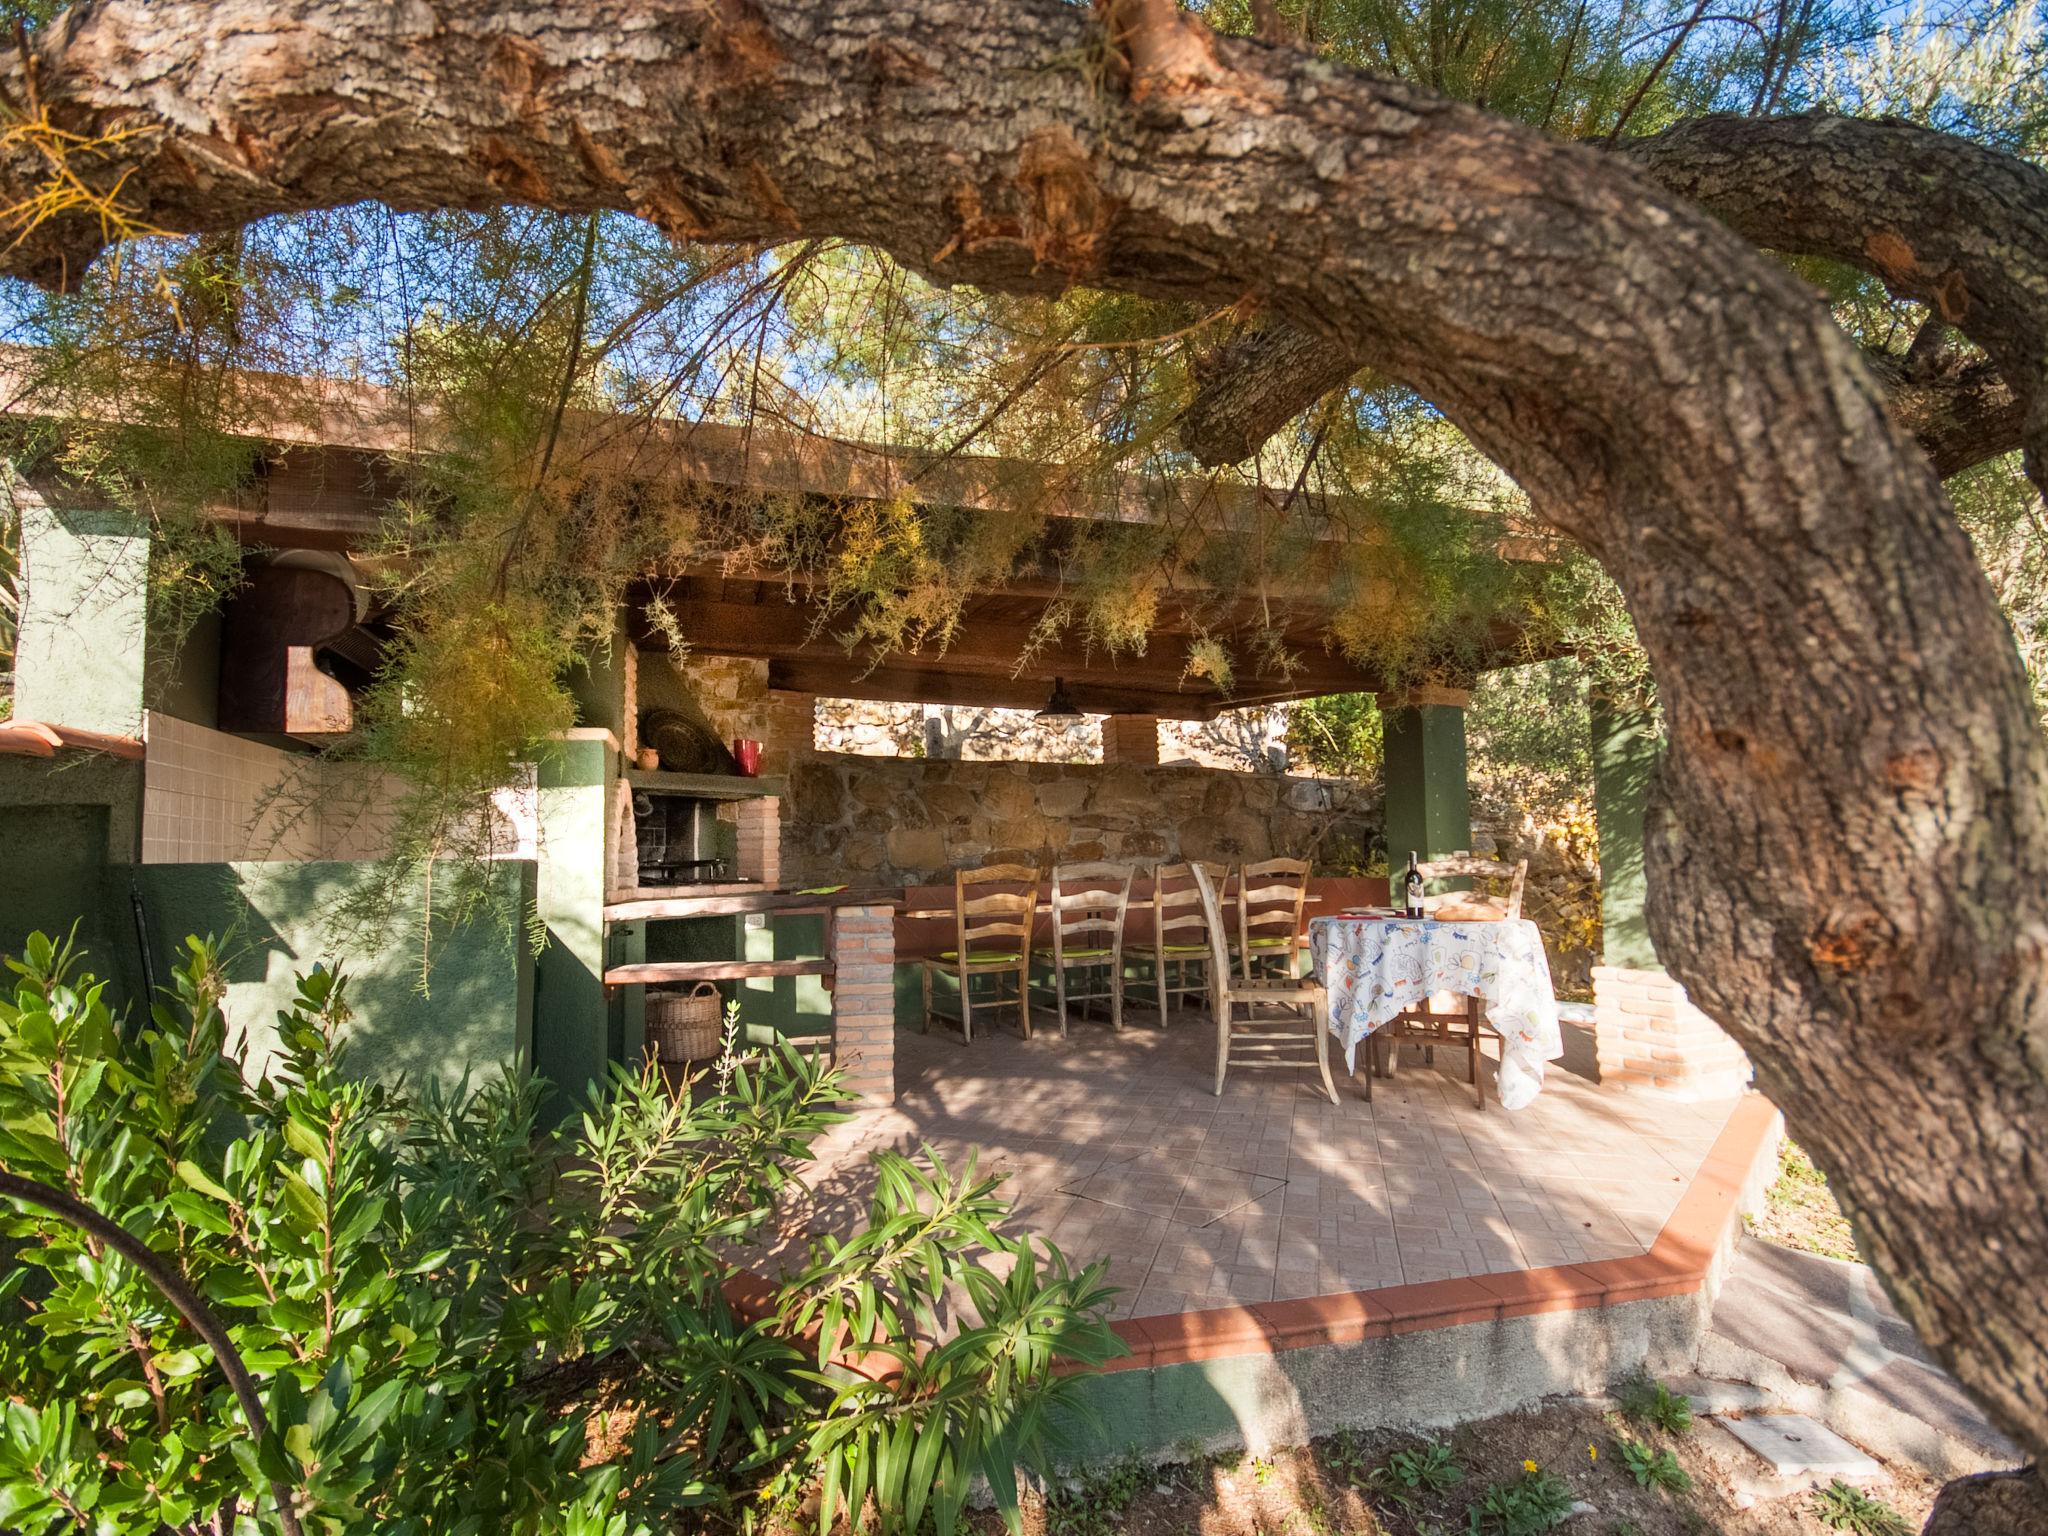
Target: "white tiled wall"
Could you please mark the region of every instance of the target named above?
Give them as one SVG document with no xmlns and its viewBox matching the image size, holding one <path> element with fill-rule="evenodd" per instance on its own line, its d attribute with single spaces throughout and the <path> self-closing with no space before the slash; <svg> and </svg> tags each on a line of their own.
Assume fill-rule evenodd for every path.
<svg viewBox="0 0 2048 1536">
<path fill-rule="evenodd" d="M 318 857 L 318 818 L 322 789 L 319 760 L 285 752 L 152 711 L 147 716 L 142 860 L 146 863 L 286 859 Z"/>
<path fill-rule="evenodd" d="M 292 860 L 371 860 L 389 855 L 402 786 L 394 776 L 362 764 L 284 751 L 152 711 L 147 718 L 142 858 L 145 863 Z M 493 857 L 533 858 L 537 841 L 532 775 L 496 797 Z"/>
</svg>

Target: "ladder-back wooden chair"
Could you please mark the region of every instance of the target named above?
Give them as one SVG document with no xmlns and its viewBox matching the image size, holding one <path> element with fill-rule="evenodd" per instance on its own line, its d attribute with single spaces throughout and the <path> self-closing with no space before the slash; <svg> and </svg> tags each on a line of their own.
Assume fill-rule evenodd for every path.
<svg viewBox="0 0 2048 1536">
<path fill-rule="evenodd" d="M 1035 959 L 1051 969 L 1061 1036 L 1067 1035 L 1069 1003 L 1080 1003 L 1085 1014 L 1088 1002 L 1108 1001 L 1112 1027 L 1121 1030 L 1123 998 L 1123 938 L 1133 872 L 1130 866 L 1103 862 L 1054 865 L 1050 885 L 1051 945 L 1035 950 Z"/>
<path fill-rule="evenodd" d="M 1483 1000 L 1474 995 L 1457 998 L 1450 1010 L 1437 1009 L 1429 998 L 1418 1008 L 1405 1010 L 1374 1034 L 1369 1044 L 1368 1082 L 1377 1062 L 1406 1042 L 1424 1045 L 1426 1061 L 1433 1061 L 1436 1046 L 1468 1051 L 1468 1080 L 1482 1109 L 1485 1102 L 1485 1085 L 1481 1067 L 1481 1040 L 1486 1036 L 1500 1037 L 1485 1019 Z M 1424 894 L 1425 914 L 1446 921 L 1513 921 L 1520 918 L 1528 861 L 1510 864 L 1461 851 L 1416 866 L 1426 882 L 1451 879 L 1481 879 L 1505 883 L 1506 891 L 1496 894 L 1472 890 Z"/>
<path fill-rule="evenodd" d="M 1197 864 L 1192 873 L 1209 927 L 1212 976 L 1210 991 L 1217 1034 L 1215 1093 L 1220 1097 L 1229 1068 L 1234 1067 L 1315 1066 L 1330 1102 L 1338 1102 L 1328 1062 L 1327 994 L 1320 984 L 1309 978 L 1247 979 L 1231 975 L 1221 905 L 1210 873 Z M 1273 1007 L 1286 1008 L 1300 1017 L 1278 1019 L 1260 1018 L 1259 1010 Z M 1367 1098 L 1371 1097 L 1371 1074 L 1367 1075 Z"/>
<path fill-rule="evenodd" d="M 972 1039 L 972 1015 L 976 1008 L 1017 1008 L 1020 1032 L 1027 1040 L 1031 1033 L 1029 971 L 1033 929 L 1038 897 L 1038 869 L 1005 864 L 955 872 L 956 947 L 923 962 L 923 995 L 925 1028 L 935 1016 L 933 980 L 940 973 L 957 978 L 963 1043 Z M 992 978 L 993 986 L 977 1004 L 972 991 L 976 977 Z M 1005 989 L 1004 978 L 1012 981 L 1014 992 Z"/>
<path fill-rule="evenodd" d="M 1191 863 L 1157 865 L 1153 871 L 1153 893 L 1150 901 L 1153 927 L 1149 955 L 1141 948 L 1131 956 L 1134 968 L 1149 967 L 1161 1028 L 1166 1027 L 1172 999 L 1209 991 L 1210 937 Z M 1228 870 L 1210 865 L 1211 879 L 1220 885 L 1228 880 Z"/>
<path fill-rule="evenodd" d="M 1309 865 L 1305 860 L 1275 858 L 1243 866 L 1238 872 L 1237 923 L 1232 943 L 1244 979 L 1253 979 L 1265 971 L 1277 970 L 1280 975 L 1291 978 L 1299 973 L 1297 957 L 1304 945 L 1302 921 L 1306 902 Z"/>
</svg>

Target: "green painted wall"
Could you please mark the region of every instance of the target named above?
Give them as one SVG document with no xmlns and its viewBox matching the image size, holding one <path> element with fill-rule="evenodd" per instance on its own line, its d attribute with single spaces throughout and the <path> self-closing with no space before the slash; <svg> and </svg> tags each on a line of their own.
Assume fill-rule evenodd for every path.
<svg viewBox="0 0 2048 1536">
<path fill-rule="evenodd" d="M 59 804 L 30 806 L 0 806 L 0 844 L 9 873 L 0 877 L 0 953 L 18 953 L 27 934 L 38 930 L 59 938 L 75 931 L 77 942 L 95 957 L 115 957 L 120 946 L 132 947 L 132 936 L 112 924 L 102 894 L 106 857 L 108 809 L 102 805 Z"/>
<path fill-rule="evenodd" d="M 133 898 L 139 895 L 153 976 L 165 985 L 189 934 L 222 939 L 230 985 L 225 1005 L 231 1023 L 246 1030 L 251 1060 L 266 1060 L 275 1044 L 275 1014 L 292 997 L 295 975 L 323 962 L 345 967 L 355 1018 L 348 1037 L 353 1068 L 364 1075 L 455 1083 L 466 1073 L 487 1075 L 530 1051 L 533 959 L 521 936 L 485 921 L 436 931 L 428 992 L 419 991 L 424 883 L 401 899 L 383 924 L 345 929 L 334 915 L 382 871 L 364 863 L 279 861 L 214 864 L 112 864 L 95 842 L 105 811 L 83 806 L 0 807 L 0 841 L 19 833 L 36 840 L 38 878 L 0 877 L 0 953 L 17 953 L 28 931 L 65 932 L 76 917 L 91 971 L 107 980 L 116 1002 L 133 1011 L 146 990 Z M 500 901 L 519 911 L 533 898 L 534 865 L 508 860 L 492 868 Z"/>
<path fill-rule="evenodd" d="M 647 924 L 646 955 L 651 961 L 810 959 L 824 954 L 826 918 L 816 915 L 767 916 L 751 925 L 741 916 L 665 920 Z M 739 999 L 742 1022 L 800 1036 L 831 1032 L 832 1000 L 821 977 L 763 977 L 722 981 L 718 984 L 727 1000 Z"/>
<path fill-rule="evenodd" d="M 1386 840 L 1389 869 L 1397 872 L 1405 867 L 1411 849 L 1423 860 L 1471 848 L 1471 832 L 1464 709 L 1453 705 L 1418 705 L 1383 712 Z"/>
<path fill-rule="evenodd" d="M 421 956 L 425 933 L 423 880 L 401 898 L 384 923 L 348 927 L 335 915 L 383 871 L 366 862 L 266 862 L 109 866 L 103 900 L 108 910 L 125 910 L 131 888 L 141 891 L 157 982 L 164 983 L 189 934 L 214 934 L 223 940 L 230 986 L 226 1006 L 231 1022 L 247 1030 L 251 1059 L 264 1059 L 275 1046 L 275 1014 L 293 995 L 295 975 L 317 964 L 338 964 L 347 972 L 353 1020 L 347 1036 L 352 1068 L 360 1075 L 453 1083 L 494 1073 L 530 1051 L 533 955 L 520 935 L 488 920 L 434 929 L 426 992 L 421 991 Z M 531 900 L 536 869 L 529 861 L 506 861 L 492 867 L 497 902 L 522 911 Z M 122 973 L 129 995 L 139 991 L 138 967 L 131 962 Z"/>
<path fill-rule="evenodd" d="M 550 745 L 538 766 L 538 812 L 540 853 L 535 902 L 546 936 L 535 970 L 533 1053 L 536 1070 L 569 1096 L 605 1079 L 608 1061 L 625 1059 L 639 1042 L 629 1041 L 623 995 L 607 998 L 602 982 L 607 959 L 603 912 L 606 889 L 609 787 L 617 771 L 616 752 L 605 732 L 580 730 Z M 638 925 L 617 934 L 621 960 L 632 958 Z"/>
<path fill-rule="evenodd" d="M 1646 923 L 1643 848 L 1645 807 L 1649 783 L 1662 753 L 1662 740 L 1648 711 L 1617 709 L 1596 696 L 1590 705 L 1596 814 L 1598 825 L 1602 882 L 1603 962 L 1610 966 L 1638 969 L 1661 969 Z"/>
<path fill-rule="evenodd" d="M 144 524 L 128 514 L 50 505 L 31 494 L 21 497 L 22 615 L 17 639 L 14 712 L 16 716 L 125 735 L 140 734 L 144 693 L 145 625 L 149 542 Z"/>
<path fill-rule="evenodd" d="M 179 635 L 152 624 L 148 640 L 148 669 L 145 695 L 149 708 L 210 728 L 217 726 L 222 619 L 217 611 L 201 616 Z"/>
</svg>

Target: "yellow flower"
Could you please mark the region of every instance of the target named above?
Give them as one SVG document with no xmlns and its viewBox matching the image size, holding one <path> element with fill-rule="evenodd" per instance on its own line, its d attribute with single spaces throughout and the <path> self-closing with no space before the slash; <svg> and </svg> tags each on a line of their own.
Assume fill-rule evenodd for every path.
<svg viewBox="0 0 2048 1536">
<path fill-rule="evenodd" d="M 1598 1456 L 1598 1449 L 1596 1444 L 1589 1443 L 1588 1447 L 1589 1459 L 1597 1462 Z"/>
<path fill-rule="evenodd" d="M 1538 1471 L 1538 1465 L 1536 1461 L 1532 1459 L 1524 1459 L 1523 1466 L 1525 1473 L 1533 1474 Z"/>
</svg>

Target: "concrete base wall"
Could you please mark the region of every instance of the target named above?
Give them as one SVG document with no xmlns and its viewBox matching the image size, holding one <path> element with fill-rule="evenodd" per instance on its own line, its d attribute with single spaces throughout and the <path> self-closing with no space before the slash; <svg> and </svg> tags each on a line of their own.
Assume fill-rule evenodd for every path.
<svg viewBox="0 0 2048 1536">
<path fill-rule="evenodd" d="M 1368 1339 L 1352 1345 L 1304 1348 L 1103 1374 L 1088 1378 L 1085 1399 L 1102 1420 L 1097 1442 L 1102 1460 L 1133 1453 L 1162 1460 L 1241 1447 L 1256 1454 L 1345 1430 L 1440 1427 L 1510 1411 L 1556 1395 L 1602 1393 L 1617 1379 L 1641 1368 L 1668 1375 L 1688 1368 L 1705 1326 L 1699 1294 L 1585 1310 L 1552 1313 Z"/>
</svg>

